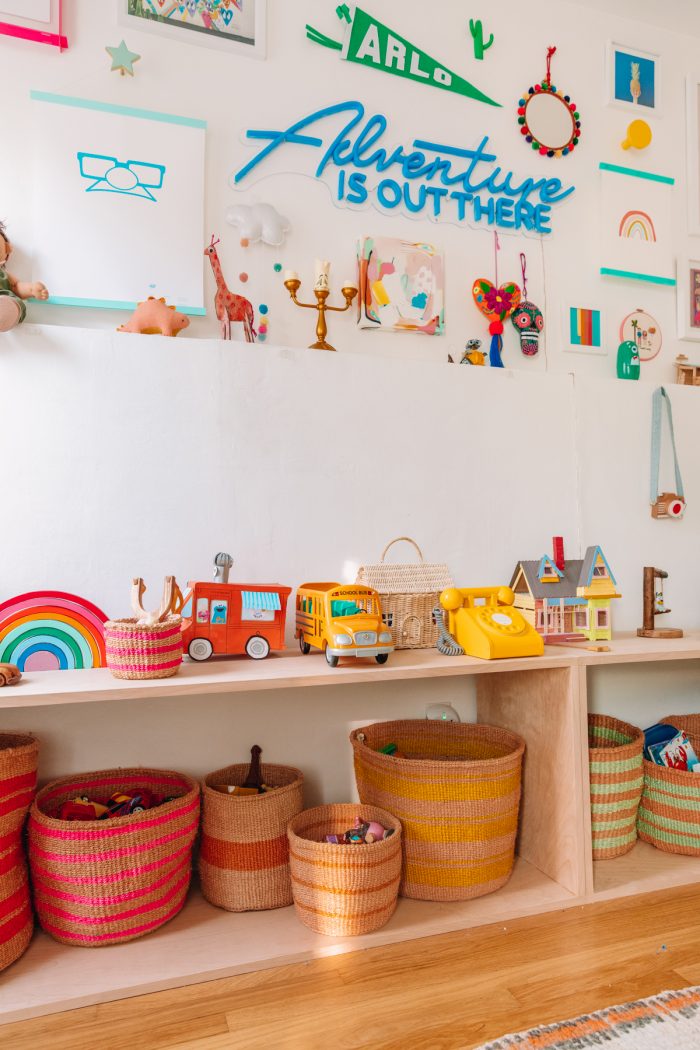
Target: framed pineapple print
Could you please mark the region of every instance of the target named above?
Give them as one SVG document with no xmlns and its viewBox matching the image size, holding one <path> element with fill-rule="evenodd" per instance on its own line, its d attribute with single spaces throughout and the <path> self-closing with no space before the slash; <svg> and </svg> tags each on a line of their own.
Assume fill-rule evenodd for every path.
<svg viewBox="0 0 700 1050">
<path fill-rule="evenodd" d="M 655 115 L 659 113 L 659 56 L 632 47 L 628 47 L 612 42 L 608 46 L 608 103 L 632 111 L 642 118 L 650 114 Z"/>
</svg>

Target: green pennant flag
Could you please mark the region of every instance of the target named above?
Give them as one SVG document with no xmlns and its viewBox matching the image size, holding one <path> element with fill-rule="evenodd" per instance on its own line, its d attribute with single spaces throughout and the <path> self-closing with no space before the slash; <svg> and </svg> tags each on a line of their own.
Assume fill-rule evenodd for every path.
<svg viewBox="0 0 700 1050">
<path fill-rule="evenodd" d="M 309 39 L 324 46 L 341 51 L 343 59 L 424 84 L 428 84 L 494 106 L 501 106 L 456 73 L 454 73 L 357 6 L 352 17 L 347 3 L 337 7 L 338 18 L 352 24 L 344 45 L 332 40 L 307 24 L 306 31 Z"/>
</svg>

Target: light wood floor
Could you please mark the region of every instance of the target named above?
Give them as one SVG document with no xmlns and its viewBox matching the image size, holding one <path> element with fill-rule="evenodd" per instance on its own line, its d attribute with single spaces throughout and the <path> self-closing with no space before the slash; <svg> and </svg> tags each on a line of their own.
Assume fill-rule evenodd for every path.
<svg viewBox="0 0 700 1050">
<path fill-rule="evenodd" d="M 0 1028 L 0 1046 L 5 1050 L 237 1050 L 343 1050 L 366 1047 L 376 1050 L 466 1050 L 503 1034 L 592 1011 L 618 1003 L 700 983 L 700 888 L 690 887 L 361 952 L 102 1005 Z M 11 981 L 11 969 L 0 980 Z"/>
</svg>

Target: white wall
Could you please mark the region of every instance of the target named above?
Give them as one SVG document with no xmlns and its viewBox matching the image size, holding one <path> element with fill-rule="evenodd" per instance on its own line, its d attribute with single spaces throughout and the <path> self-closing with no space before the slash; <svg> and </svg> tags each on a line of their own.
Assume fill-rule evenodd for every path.
<svg viewBox="0 0 700 1050">
<path fill-rule="evenodd" d="M 553 174 L 578 187 L 575 196 L 555 211 L 553 235 L 544 246 L 536 240 L 502 235 L 500 276 L 519 280 L 518 252 L 524 249 L 529 258 L 530 294 L 546 310 L 547 352 L 525 360 L 511 331 L 505 353 L 506 364 L 528 371 L 551 370 L 613 376 L 620 320 L 637 306 L 647 308 L 660 322 L 666 342 L 660 358 L 643 367 L 649 380 L 672 379 L 671 363 L 677 352 L 674 290 L 599 279 L 598 166 L 600 159 L 637 165 L 675 175 L 674 220 L 678 256 L 697 250 L 696 242 L 686 237 L 684 77 L 699 67 L 693 21 L 675 4 L 663 9 L 663 25 L 652 25 L 658 3 L 605 5 L 605 17 L 591 5 L 531 0 L 524 19 L 522 5 L 506 0 L 493 13 L 480 12 L 497 41 L 482 64 L 474 61 L 467 25 L 470 10 L 442 2 L 439 19 L 428 20 L 421 0 L 392 0 L 366 5 L 385 21 L 504 103 L 500 110 L 341 62 L 337 54 L 307 42 L 303 28 L 307 21 L 336 38 L 341 30 L 332 4 L 270 0 L 268 61 L 240 58 L 119 28 L 113 0 L 73 0 L 65 13 L 71 49 L 61 56 L 51 49 L 0 37 L 3 76 L 13 99 L 4 116 L 1 209 L 18 244 L 17 269 L 29 271 L 32 243 L 29 136 L 31 125 L 30 87 L 207 118 L 209 122 L 205 238 L 214 229 L 223 237 L 222 258 L 230 287 L 270 306 L 270 342 L 301 347 L 311 342 L 312 318 L 293 307 L 272 265 L 278 261 L 310 278 L 315 257 L 331 258 L 337 280 L 352 268 L 356 238 L 371 232 L 434 241 L 445 249 L 447 264 L 447 335 L 443 338 L 358 332 L 350 317 L 334 318 L 331 338 L 341 350 L 438 361 L 459 352 L 468 336 L 484 336 L 486 327 L 471 300 L 471 283 L 477 275 L 493 276 L 492 236 L 484 231 L 333 208 L 327 187 L 304 175 L 268 179 L 238 194 L 228 186 L 229 176 L 251 152 L 241 139 L 245 128 L 283 126 L 325 104 L 358 97 L 370 112 L 386 112 L 391 122 L 391 142 L 408 142 L 417 134 L 471 146 L 487 133 L 504 167 L 523 175 Z M 650 118 L 656 139 L 649 150 L 636 158 L 618 148 L 630 114 L 605 105 L 605 43 L 610 39 L 661 54 L 662 116 Z M 553 161 L 540 158 L 524 147 L 515 120 L 515 103 L 527 86 L 543 75 L 545 48 L 556 42 L 554 77 L 579 104 L 585 129 L 581 147 L 570 159 Z M 284 248 L 239 248 L 236 232 L 223 221 L 229 203 L 268 199 L 292 219 L 293 231 Z M 600 305 L 607 311 L 605 330 L 610 356 L 593 359 L 562 353 L 562 309 L 571 304 Z M 37 322 L 113 328 L 125 318 L 112 312 L 82 311 L 34 304 L 30 316 Z M 111 73 L 104 47 L 122 37 L 142 56 L 133 79 Z M 197 319 L 186 336 L 217 336 L 215 318 Z M 147 228 L 132 231 L 135 252 Z M 251 274 L 246 286 L 236 280 L 241 270 Z M 213 285 L 207 273 L 207 301 L 211 304 Z"/>
</svg>

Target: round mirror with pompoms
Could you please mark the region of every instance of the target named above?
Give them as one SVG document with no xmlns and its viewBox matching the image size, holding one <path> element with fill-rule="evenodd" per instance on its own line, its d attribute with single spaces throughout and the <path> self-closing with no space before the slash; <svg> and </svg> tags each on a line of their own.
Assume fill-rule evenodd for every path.
<svg viewBox="0 0 700 1050">
<path fill-rule="evenodd" d="M 522 136 L 535 152 L 550 158 L 569 156 L 578 145 L 581 137 L 581 122 L 579 112 L 570 95 L 561 93 L 551 81 L 551 60 L 556 51 L 556 47 L 549 47 L 547 54 L 547 71 L 544 80 L 530 87 L 518 103 L 518 120 Z"/>
</svg>

